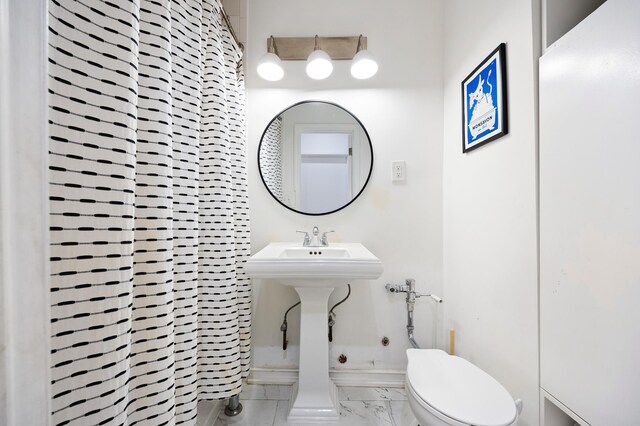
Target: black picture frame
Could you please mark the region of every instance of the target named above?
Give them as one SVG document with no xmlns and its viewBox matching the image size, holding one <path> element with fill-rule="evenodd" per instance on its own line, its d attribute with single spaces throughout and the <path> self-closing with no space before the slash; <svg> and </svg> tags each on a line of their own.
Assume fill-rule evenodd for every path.
<svg viewBox="0 0 640 426">
<path fill-rule="evenodd" d="M 501 137 L 508 134 L 508 107 L 507 84 L 506 43 L 502 43 L 497 47 L 461 82 L 462 98 L 462 152 L 467 153 Z"/>
</svg>

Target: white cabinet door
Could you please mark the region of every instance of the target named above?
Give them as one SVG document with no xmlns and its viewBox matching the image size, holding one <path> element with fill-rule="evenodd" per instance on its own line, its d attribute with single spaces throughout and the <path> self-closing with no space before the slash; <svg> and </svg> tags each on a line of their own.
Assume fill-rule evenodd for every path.
<svg viewBox="0 0 640 426">
<path fill-rule="evenodd" d="M 540 60 L 540 331 L 541 387 L 592 425 L 639 425 L 640 418 L 640 0 L 609 0 L 556 43 Z"/>
</svg>

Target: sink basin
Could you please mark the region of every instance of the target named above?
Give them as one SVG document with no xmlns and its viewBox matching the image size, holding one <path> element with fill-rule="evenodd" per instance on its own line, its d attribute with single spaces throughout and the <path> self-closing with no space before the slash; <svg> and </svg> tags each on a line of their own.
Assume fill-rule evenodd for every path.
<svg viewBox="0 0 640 426">
<path fill-rule="evenodd" d="M 310 286 L 333 286 L 346 285 L 349 279 L 374 279 L 379 277 L 384 270 L 381 261 L 360 243 L 334 243 L 327 247 L 304 247 L 299 243 L 279 242 L 281 243 L 271 243 L 251 257 L 246 263 L 245 272 L 250 278 L 273 279 L 283 284 L 297 287 Z"/>
</svg>

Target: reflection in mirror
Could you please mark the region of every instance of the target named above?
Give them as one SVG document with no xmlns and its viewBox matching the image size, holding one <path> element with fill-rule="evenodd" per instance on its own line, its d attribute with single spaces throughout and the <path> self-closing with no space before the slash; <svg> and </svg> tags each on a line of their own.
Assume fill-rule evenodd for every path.
<svg viewBox="0 0 640 426">
<path fill-rule="evenodd" d="M 273 197 L 286 207 L 300 213 L 315 215 L 327 214 L 342 209 L 360 195 L 369 179 L 372 167 L 373 154 L 368 134 L 357 118 L 343 108 L 331 103 L 316 101 L 306 101 L 294 105 L 279 114 L 269 123 L 262 136 L 258 153 L 259 168 L 263 182 Z"/>
</svg>

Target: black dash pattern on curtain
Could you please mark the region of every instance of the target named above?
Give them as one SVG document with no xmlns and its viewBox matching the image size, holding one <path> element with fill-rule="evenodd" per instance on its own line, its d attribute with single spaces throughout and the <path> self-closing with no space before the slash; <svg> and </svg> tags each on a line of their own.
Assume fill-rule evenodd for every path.
<svg viewBox="0 0 640 426">
<path fill-rule="evenodd" d="M 222 19 L 220 0 L 118 0 L 103 2 L 80 0 L 49 0 L 49 107 L 52 360 L 52 412 L 54 425 L 195 425 L 198 400 L 223 399 L 238 394 L 249 367 L 251 286 L 242 268 L 250 253 L 245 134 L 244 78 L 242 74 L 241 53 Z"/>
</svg>

